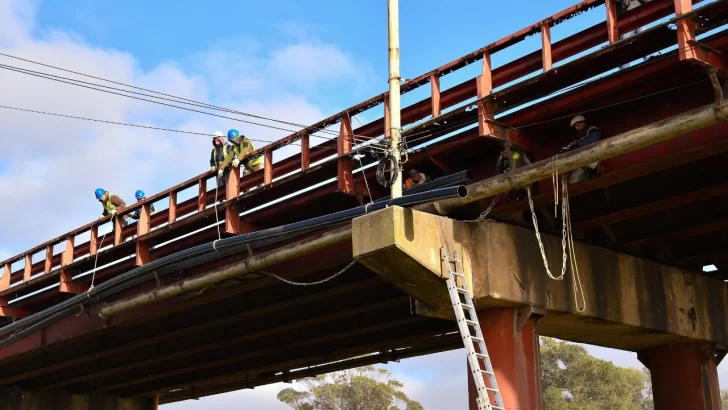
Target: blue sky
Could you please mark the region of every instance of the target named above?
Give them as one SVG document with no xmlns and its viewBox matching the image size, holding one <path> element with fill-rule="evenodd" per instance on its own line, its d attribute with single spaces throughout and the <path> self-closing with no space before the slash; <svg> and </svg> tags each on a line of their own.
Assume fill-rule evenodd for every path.
<svg viewBox="0 0 728 410">
<path fill-rule="evenodd" d="M 385 2 L 297 1 L 223 1 L 193 2 L 128 0 L 112 2 L 77 0 L 73 2 L 0 0 L 0 48 L 2 52 L 245 111 L 301 123 L 312 123 L 387 89 L 387 14 Z M 87 223 L 101 212 L 91 193 L 98 185 L 129 199 L 139 187 L 152 194 L 205 171 L 210 141 L 200 137 L 79 122 L 0 110 L 0 192 L 11 193 L 0 204 L 0 260 Z M 400 1 L 401 75 L 410 79 L 572 5 L 576 0 L 517 1 Z M 155 125 L 207 133 L 236 127 L 251 135 L 268 141 L 281 137 L 282 133 L 138 102 L 0 71 L 0 104 L 117 121 Z M 407 384 L 409 393 L 432 410 L 463 407 L 466 399 L 465 358 L 462 350 L 389 364 L 388 368 Z M 249 408 L 284 409 L 274 398 L 280 385 L 222 395 L 196 402 L 165 406 L 171 410 L 200 408 L 201 404 L 218 409 Z M 554 41 L 603 19 L 604 9 L 600 7 L 552 29 Z M 536 36 L 492 58 L 495 67 L 540 47 L 540 37 Z M 591 347 L 593 353 L 622 365 L 641 367 L 632 354 Z M 443 90 L 475 75 L 480 66 L 476 64 L 442 80 Z M 404 105 L 428 96 L 429 86 L 403 97 Z M 0 57 L 0 62 L 35 69 L 39 68 Z M 380 115 L 382 109 L 361 116 L 364 123 Z M 447 375 L 447 382 L 432 383 L 432 374 Z"/>
</svg>

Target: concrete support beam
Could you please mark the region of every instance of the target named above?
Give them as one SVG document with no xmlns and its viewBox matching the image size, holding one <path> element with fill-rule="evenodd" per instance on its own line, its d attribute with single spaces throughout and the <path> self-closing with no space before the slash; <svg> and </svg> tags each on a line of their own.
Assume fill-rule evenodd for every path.
<svg viewBox="0 0 728 410">
<path fill-rule="evenodd" d="M 543 409 L 541 381 L 540 354 L 538 327 L 541 317 L 527 310 L 514 308 L 494 308 L 478 311 L 478 317 L 485 339 L 505 408 L 510 409 Z M 477 393 L 471 374 L 468 370 L 469 410 L 478 410 L 477 403 Z M 491 405 L 495 403 L 491 396 Z"/>
<path fill-rule="evenodd" d="M 567 271 L 565 280 L 556 281 L 547 277 L 534 231 L 499 223 L 489 222 L 469 223 L 456 221 L 408 209 L 393 207 L 357 218 L 352 223 L 353 254 L 357 260 L 417 300 L 416 313 L 451 319 L 452 312 L 439 257 L 440 248 L 444 246 L 450 255 L 455 250 L 461 255 L 464 270 L 478 308 L 534 306 L 549 311 L 540 326 L 540 334 L 572 341 L 594 344 L 618 349 L 636 351 L 674 343 L 705 342 L 728 344 L 728 330 L 725 313 L 728 309 L 728 287 L 724 282 L 694 273 L 608 250 L 577 243 L 575 253 L 586 303 L 582 312 L 581 294 L 575 297 L 572 273 Z M 546 254 L 552 273 L 560 273 L 562 257 L 561 239 L 542 234 Z"/>
<path fill-rule="evenodd" d="M 36 410 L 59 409 L 86 410 L 156 410 L 153 398 L 127 398 L 98 394 L 81 395 L 63 391 L 49 390 L 32 391 L 2 386 L 0 390 L 0 410 Z"/>
<path fill-rule="evenodd" d="M 720 410 L 721 406 L 717 367 L 726 352 L 716 349 L 714 344 L 681 344 L 657 347 L 641 352 L 638 357 L 650 370 L 655 410 L 691 409 L 696 410 Z"/>
<path fill-rule="evenodd" d="M 393 207 L 354 219 L 352 223 L 352 244 L 354 257 L 361 263 L 410 295 L 433 309 L 444 306 L 449 307 L 441 313 L 432 312 L 431 316 L 454 318 L 454 314 L 450 308 L 450 299 L 443 279 L 447 279 L 447 269 L 443 269 L 440 254 L 441 247 L 445 247 L 450 256 L 455 250 L 461 255 L 465 275 L 471 290 L 472 285 L 469 254 L 464 254 L 462 244 L 453 234 L 453 220 L 398 207 Z"/>
</svg>

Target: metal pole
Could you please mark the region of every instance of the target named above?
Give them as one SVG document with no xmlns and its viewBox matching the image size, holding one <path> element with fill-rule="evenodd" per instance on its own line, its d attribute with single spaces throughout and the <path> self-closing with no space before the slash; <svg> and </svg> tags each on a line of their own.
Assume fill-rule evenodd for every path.
<svg viewBox="0 0 728 410">
<path fill-rule="evenodd" d="M 399 33 L 398 0 L 388 0 L 389 40 L 389 100 L 390 122 L 390 138 L 392 153 L 397 163 L 397 167 L 391 172 L 395 172 L 395 177 L 391 187 L 391 198 L 397 198 L 402 196 L 402 181 L 399 163 L 401 156 L 399 148 L 401 134 L 400 92 L 400 64 Z"/>
</svg>

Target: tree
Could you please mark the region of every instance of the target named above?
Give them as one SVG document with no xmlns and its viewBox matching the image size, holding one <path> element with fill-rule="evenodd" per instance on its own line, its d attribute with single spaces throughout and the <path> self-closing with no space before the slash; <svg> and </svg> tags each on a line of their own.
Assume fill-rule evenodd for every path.
<svg viewBox="0 0 728 410">
<path fill-rule="evenodd" d="M 389 371 L 371 366 L 361 367 L 299 380 L 297 381 L 305 387 L 303 391 L 287 388 L 279 392 L 277 398 L 296 410 L 425 410 L 421 404 L 408 398 L 402 390 L 404 384 L 392 378 Z"/>
<path fill-rule="evenodd" d="M 650 386 L 649 376 L 645 377 L 645 373 L 635 369 L 619 367 L 608 361 L 598 359 L 590 355 L 583 346 L 565 342 L 560 342 L 550 338 L 542 338 L 541 353 L 541 361 L 543 378 L 544 404 L 546 410 L 648 410 L 652 409 L 651 397 L 647 393 Z"/>
</svg>

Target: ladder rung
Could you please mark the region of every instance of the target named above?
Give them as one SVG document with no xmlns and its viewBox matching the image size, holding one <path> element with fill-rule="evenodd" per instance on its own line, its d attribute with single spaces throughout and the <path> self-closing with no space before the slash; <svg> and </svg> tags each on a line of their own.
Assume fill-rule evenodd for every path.
<svg viewBox="0 0 728 410">
<path fill-rule="evenodd" d="M 476 336 L 468 335 L 471 339 L 477 341 L 485 343 L 484 339 L 480 338 Z"/>
<path fill-rule="evenodd" d="M 457 276 L 461 277 L 465 277 L 465 275 L 454 271 L 450 271 L 449 273 L 454 275 Z"/>
<path fill-rule="evenodd" d="M 474 310 L 474 307 L 472 305 L 468 305 L 463 303 L 461 303 L 462 308 L 465 309 Z"/>
<path fill-rule="evenodd" d="M 464 319 L 467 324 L 471 326 L 477 326 L 479 325 L 477 321 L 470 320 L 468 319 Z"/>
<path fill-rule="evenodd" d="M 469 294 L 467 290 L 467 289 L 456 287 L 455 289 L 460 293 L 465 294 Z"/>
<path fill-rule="evenodd" d="M 483 374 L 489 375 L 493 375 L 494 377 L 495 373 L 480 369 L 482 370 L 479 371 Z"/>
</svg>

